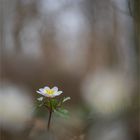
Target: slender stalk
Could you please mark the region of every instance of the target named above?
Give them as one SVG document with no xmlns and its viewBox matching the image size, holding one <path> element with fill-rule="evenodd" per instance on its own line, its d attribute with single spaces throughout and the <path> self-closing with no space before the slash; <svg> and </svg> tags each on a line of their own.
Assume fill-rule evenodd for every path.
<svg viewBox="0 0 140 140">
<path fill-rule="evenodd" d="M 52 107 L 51 102 L 50 100 L 50 105 L 49 114 L 48 125 L 47 126 L 49 132 L 50 129 L 50 125 L 52 113 Z"/>
</svg>

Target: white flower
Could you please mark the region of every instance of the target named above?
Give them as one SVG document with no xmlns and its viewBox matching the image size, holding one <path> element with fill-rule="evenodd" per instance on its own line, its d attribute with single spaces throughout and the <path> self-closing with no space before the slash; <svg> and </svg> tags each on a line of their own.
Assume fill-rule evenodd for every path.
<svg viewBox="0 0 140 140">
<path fill-rule="evenodd" d="M 10 131 L 11 132 L 21 131 L 25 129 L 28 121 L 31 120 L 32 116 L 33 107 L 33 103 L 31 97 L 29 96 L 30 92 L 26 89 L 17 85 L 13 85 L 15 84 L 5 82 L 3 86 L 1 87 L 0 88 L 0 126 L 1 126 L 6 130 Z"/>
<path fill-rule="evenodd" d="M 133 81 L 121 73 L 112 71 L 105 71 L 101 72 L 99 71 L 93 75 L 89 75 L 83 83 L 82 91 L 84 100 L 85 100 L 90 107 L 100 115 L 116 115 L 116 113 L 121 113 L 121 112 L 126 110 L 131 104 L 132 95 L 133 83 L 130 82 Z"/>
<path fill-rule="evenodd" d="M 62 91 L 58 91 L 58 88 L 56 87 L 50 88 L 47 86 L 43 87 L 45 88 L 40 88 L 39 91 L 36 92 L 46 97 L 48 97 L 52 98 L 56 96 L 58 96 L 63 93 Z"/>
</svg>

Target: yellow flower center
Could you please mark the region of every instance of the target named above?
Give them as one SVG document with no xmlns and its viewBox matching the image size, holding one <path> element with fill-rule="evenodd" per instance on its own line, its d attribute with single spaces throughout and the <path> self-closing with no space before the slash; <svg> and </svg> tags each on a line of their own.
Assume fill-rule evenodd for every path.
<svg viewBox="0 0 140 140">
<path fill-rule="evenodd" d="M 47 89 L 49 90 L 46 90 L 46 94 L 53 95 L 55 91 L 51 89 Z"/>
</svg>

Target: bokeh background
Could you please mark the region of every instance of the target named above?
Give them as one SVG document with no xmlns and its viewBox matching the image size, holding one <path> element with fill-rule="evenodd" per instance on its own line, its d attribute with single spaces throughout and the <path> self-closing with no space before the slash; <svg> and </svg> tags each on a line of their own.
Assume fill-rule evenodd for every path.
<svg viewBox="0 0 140 140">
<path fill-rule="evenodd" d="M 139 140 L 140 128 L 139 103 L 140 99 L 139 92 L 140 85 L 139 80 L 139 69 L 140 27 L 140 0 L 0 0 L 0 66 L 0 139 L 3 140 L 45 140 L 122 140 Z M 36 100 L 36 90 L 47 85 L 51 87 L 58 86 L 60 90 L 64 90 L 64 96 L 70 96 L 71 100 L 64 105 L 70 112 L 69 117 L 64 118 L 54 115 L 51 124 L 51 135 L 46 132 L 46 126 L 48 115 L 47 109 L 34 109 Z"/>
</svg>

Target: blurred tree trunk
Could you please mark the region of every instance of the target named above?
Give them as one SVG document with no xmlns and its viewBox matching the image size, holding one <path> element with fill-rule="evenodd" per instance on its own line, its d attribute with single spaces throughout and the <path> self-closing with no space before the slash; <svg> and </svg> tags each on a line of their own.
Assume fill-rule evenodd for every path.
<svg viewBox="0 0 140 140">
<path fill-rule="evenodd" d="M 130 3 L 132 6 L 129 6 L 132 8 L 129 8 L 133 10 L 131 10 L 132 12 L 132 14 L 134 18 L 134 22 L 135 28 L 134 26 L 135 32 L 135 37 L 136 41 L 135 39 L 136 43 L 137 55 L 138 61 L 137 59 L 138 67 L 138 84 L 139 82 L 140 78 L 139 71 L 140 57 L 140 0 L 131 0 Z M 140 88 L 139 85 L 138 86 L 138 88 Z"/>
<path fill-rule="evenodd" d="M 140 48 L 140 0 L 130 0 L 130 6 L 131 4 L 130 9 L 130 10 L 132 13 L 134 19 L 134 23 L 135 27 L 134 26 L 135 32 L 136 46 L 138 58 L 138 66 L 139 67 L 140 60 L 140 54 L 139 56 L 140 50 L 139 52 Z M 140 69 L 138 68 L 138 70 Z"/>
<path fill-rule="evenodd" d="M 139 110 L 140 112 L 139 105 L 140 105 L 139 98 L 140 100 L 139 95 L 140 84 L 139 86 L 140 79 L 140 73 L 139 75 L 140 65 L 139 67 L 140 63 L 140 0 L 130 0 L 130 12 L 131 12 L 134 19 L 134 23 L 135 35 L 136 51 L 137 51 L 137 83 L 136 92 L 137 94 L 134 102 L 135 102 L 137 107 L 135 108 L 137 108 L 136 111 L 137 111 L 136 114 L 137 114 L 135 118 L 135 134 L 137 139 L 139 139 L 140 134 L 139 127 Z"/>
<path fill-rule="evenodd" d="M 132 0 L 133 4 L 133 9 L 134 9 L 133 11 L 134 15 L 133 13 L 134 16 L 135 26 L 136 36 L 139 49 L 140 47 L 140 0 Z"/>
<path fill-rule="evenodd" d="M 2 7 L 2 0 L 0 2 L 0 80 L 2 76 L 2 53 L 3 39 L 3 23 L 2 20 L 3 22 L 2 18 L 3 20 L 2 16 L 3 18 Z"/>
</svg>

